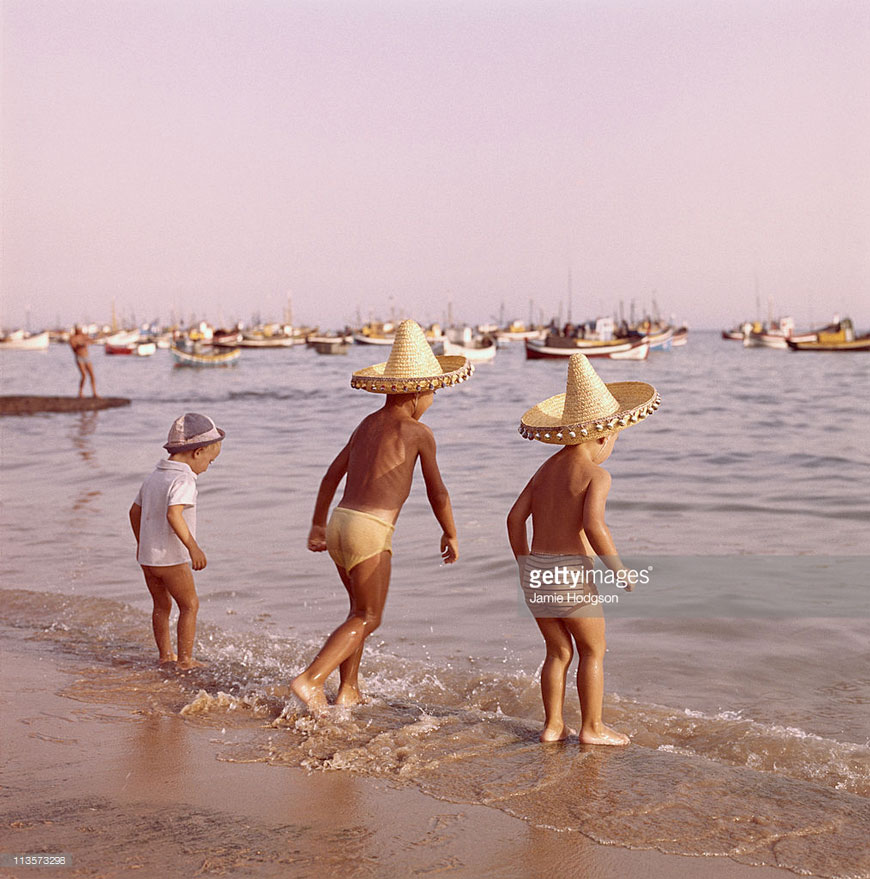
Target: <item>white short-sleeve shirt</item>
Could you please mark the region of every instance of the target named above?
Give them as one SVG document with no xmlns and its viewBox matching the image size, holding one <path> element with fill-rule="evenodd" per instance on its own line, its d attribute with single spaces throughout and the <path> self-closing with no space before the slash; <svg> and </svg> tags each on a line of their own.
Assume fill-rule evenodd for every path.
<svg viewBox="0 0 870 879">
<path fill-rule="evenodd" d="M 184 505 L 182 513 L 191 533 L 195 539 L 196 525 L 196 475 L 186 463 L 180 461 L 160 460 L 153 472 L 143 483 L 134 501 L 142 507 L 139 545 L 137 560 L 141 565 L 158 566 L 167 566 L 190 562 L 190 554 L 171 527 L 166 517 L 169 506 Z"/>
</svg>

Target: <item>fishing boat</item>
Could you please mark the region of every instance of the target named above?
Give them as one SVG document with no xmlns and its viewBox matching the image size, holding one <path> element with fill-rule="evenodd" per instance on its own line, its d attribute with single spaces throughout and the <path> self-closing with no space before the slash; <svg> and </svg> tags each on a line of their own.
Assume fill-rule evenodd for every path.
<svg viewBox="0 0 870 879">
<path fill-rule="evenodd" d="M 236 347 L 251 348 L 286 348 L 298 343 L 290 328 L 282 328 L 274 331 L 267 327 L 261 331 L 243 331 L 241 339 L 233 343 Z M 287 329 L 291 331 L 286 333 Z"/>
<path fill-rule="evenodd" d="M 789 317 L 783 317 L 776 321 L 772 321 L 767 325 L 753 324 L 744 335 L 743 340 L 744 347 L 751 348 L 761 347 L 785 350 L 789 348 L 788 341 L 803 342 L 816 341 L 820 332 L 824 332 L 831 328 L 827 327 L 822 330 L 809 331 L 805 333 L 794 333 L 794 320 Z"/>
<path fill-rule="evenodd" d="M 316 353 L 323 355 L 343 355 L 347 354 L 354 341 L 353 334 L 349 333 L 339 334 L 328 333 L 321 335 L 310 335 L 306 337 L 305 342 L 306 347 L 313 348 Z"/>
<path fill-rule="evenodd" d="M 483 362 L 492 360 L 496 356 L 497 346 L 496 339 L 491 336 L 481 336 L 471 338 L 461 343 L 455 343 L 446 338 L 442 342 L 443 354 L 449 356 L 462 356 L 474 362 Z"/>
<path fill-rule="evenodd" d="M 670 326 L 665 326 L 667 327 L 654 329 L 643 335 L 649 341 L 650 351 L 657 350 L 670 350 L 673 342 L 674 328 Z"/>
<path fill-rule="evenodd" d="M 838 323 L 835 330 L 829 331 L 820 331 L 816 340 L 804 341 L 789 339 L 788 346 L 792 351 L 846 352 L 870 351 L 870 334 L 856 337 L 854 333 L 854 328 L 851 320 L 847 318 Z"/>
<path fill-rule="evenodd" d="M 642 360 L 648 357 L 650 346 L 649 340 L 645 337 L 600 341 L 568 338 L 550 335 L 545 340 L 525 339 L 526 359 L 549 359 L 566 358 L 579 351 L 589 357 L 604 357 L 614 359 Z"/>
<path fill-rule="evenodd" d="M 679 347 L 687 344 L 688 336 L 688 327 L 684 325 L 674 330 L 671 342 L 672 347 Z"/>
<path fill-rule="evenodd" d="M 36 334 L 31 334 L 23 330 L 18 330 L 0 338 L 0 349 L 17 350 L 44 350 L 49 347 L 50 335 L 48 331 Z"/>
<path fill-rule="evenodd" d="M 529 328 L 521 322 L 515 321 L 503 329 L 499 329 L 496 334 L 498 343 L 504 342 L 508 343 L 514 341 L 524 341 L 528 339 L 543 339 L 546 334 L 545 330 L 538 328 Z"/>
<path fill-rule="evenodd" d="M 186 344 L 179 342 L 171 345 L 170 350 L 175 366 L 186 366 L 200 368 L 233 366 L 239 359 L 241 352 L 239 348 L 228 349 L 216 348 L 199 344 Z"/>
<path fill-rule="evenodd" d="M 357 332 L 353 334 L 355 342 L 359 344 L 374 345 L 382 345 L 380 346 L 392 345 L 395 337 L 395 325 L 391 322 L 384 323 L 380 322 L 371 321 L 366 324 Z"/>
<path fill-rule="evenodd" d="M 107 338 L 104 347 L 104 353 L 107 355 L 122 355 L 151 356 L 156 352 L 157 346 L 155 342 L 139 340 L 117 344 L 110 343 Z"/>
<path fill-rule="evenodd" d="M 753 325 L 751 322 L 744 322 L 743 324 L 728 330 L 723 330 L 721 333 L 722 340 L 726 340 L 742 342 L 745 335 L 749 332 Z"/>
</svg>

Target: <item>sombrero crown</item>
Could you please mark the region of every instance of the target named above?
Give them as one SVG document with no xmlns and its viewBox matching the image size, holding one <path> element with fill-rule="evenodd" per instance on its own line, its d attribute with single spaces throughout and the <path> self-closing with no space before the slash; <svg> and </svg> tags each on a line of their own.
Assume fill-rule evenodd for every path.
<svg viewBox="0 0 870 879">
<path fill-rule="evenodd" d="M 530 409 L 522 417 L 519 432 L 525 438 L 551 444 L 574 445 L 613 433 L 638 422 L 654 412 L 660 406 L 660 398 L 654 386 L 644 382 L 621 382 L 605 384 L 584 354 L 575 352 L 569 359 L 566 392 L 549 398 Z"/>
<path fill-rule="evenodd" d="M 473 373 L 473 365 L 463 356 L 435 356 L 420 326 L 414 320 L 405 320 L 398 326 L 389 359 L 385 362 L 354 372 L 351 379 L 352 387 L 376 393 L 398 394 L 445 388 L 466 380 Z"/>
</svg>

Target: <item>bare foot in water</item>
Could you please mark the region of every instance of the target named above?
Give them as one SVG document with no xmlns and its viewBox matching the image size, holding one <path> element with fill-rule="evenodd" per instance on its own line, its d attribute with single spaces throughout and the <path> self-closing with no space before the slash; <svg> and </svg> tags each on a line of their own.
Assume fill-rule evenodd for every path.
<svg viewBox="0 0 870 879">
<path fill-rule="evenodd" d="M 164 658 L 164 657 L 159 658 L 158 663 L 160 666 L 165 665 L 177 662 L 177 654 L 172 654 L 169 656 Z"/>
<path fill-rule="evenodd" d="M 177 669 L 185 671 L 205 667 L 206 664 L 198 661 L 191 658 L 191 659 L 179 661 L 177 663 Z"/>
<path fill-rule="evenodd" d="M 627 745 L 631 742 L 628 736 L 601 724 L 597 729 L 588 731 L 581 730 L 579 740 L 581 744 L 608 745 L 621 746 Z"/>
<path fill-rule="evenodd" d="M 563 741 L 569 736 L 576 735 L 576 731 L 563 724 L 562 723 L 561 727 L 553 728 L 545 727 L 538 740 L 543 743 L 549 743 Z"/>
<path fill-rule="evenodd" d="M 322 711 L 328 708 L 328 704 L 322 688 L 310 684 L 303 679 L 303 675 L 299 675 L 291 682 L 290 686 L 291 692 L 313 711 Z"/>
<path fill-rule="evenodd" d="M 360 704 L 364 704 L 365 700 L 362 696 L 357 687 L 345 686 L 339 688 L 335 701 L 335 705 L 341 707 L 351 707 Z"/>
</svg>

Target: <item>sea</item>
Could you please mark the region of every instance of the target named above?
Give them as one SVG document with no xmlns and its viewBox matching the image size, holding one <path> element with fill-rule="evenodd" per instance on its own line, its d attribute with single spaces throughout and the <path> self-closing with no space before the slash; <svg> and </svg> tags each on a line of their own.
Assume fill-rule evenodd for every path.
<svg viewBox="0 0 870 879">
<path fill-rule="evenodd" d="M 606 518 L 616 545 L 628 565 L 645 573 L 633 592 L 606 585 L 605 721 L 633 740 L 627 749 L 538 743 L 543 717 L 539 687 L 544 642 L 519 596 L 517 569 L 506 538 L 505 517 L 514 499 L 553 447 L 525 440 L 516 431 L 524 410 L 565 388 L 566 362 L 526 360 L 521 342 L 502 349 L 466 383 L 440 392 L 424 419 L 433 429 L 458 528 L 460 557 L 454 566 L 439 563 L 439 531 L 419 473 L 394 535 L 393 573 L 383 624 L 366 645 L 361 674 L 367 704 L 314 717 L 291 698 L 286 687 L 347 613 L 347 598 L 328 555 L 305 550 L 318 481 L 359 420 L 380 404 L 380 397 L 349 387 L 351 371 L 386 359 L 386 349 L 357 345 L 345 356 L 319 356 L 311 349 L 245 350 L 236 366 L 223 369 L 175 368 L 165 349 L 150 357 L 111 357 L 91 349 L 100 394 L 131 398 L 129 408 L 2 418 L 2 628 L 102 670 L 80 695 L 127 704 L 133 691 L 159 710 L 220 731 L 215 759 L 379 777 L 455 803 L 483 804 L 537 826 L 615 846 L 783 867 L 801 875 L 848 879 L 870 875 L 870 497 L 870 356 L 746 349 L 713 333 L 691 331 L 685 347 L 652 353 L 645 362 L 595 360 L 604 381 L 643 380 L 657 387 L 663 403 L 655 415 L 621 433 L 607 466 L 613 477 Z M 161 457 L 170 423 L 188 410 L 208 414 L 227 432 L 220 457 L 198 481 L 197 535 L 209 564 L 196 578 L 200 602 L 196 654 L 208 667 L 183 677 L 156 668 L 149 605 L 127 516 L 140 484 Z M 3 394 L 75 395 L 79 379 L 69 348 L 55 344 L 45 352 L 0 351 Z M 566 704 L 569 725 L 581 720 L 571 668 Z"/>
</svg>

